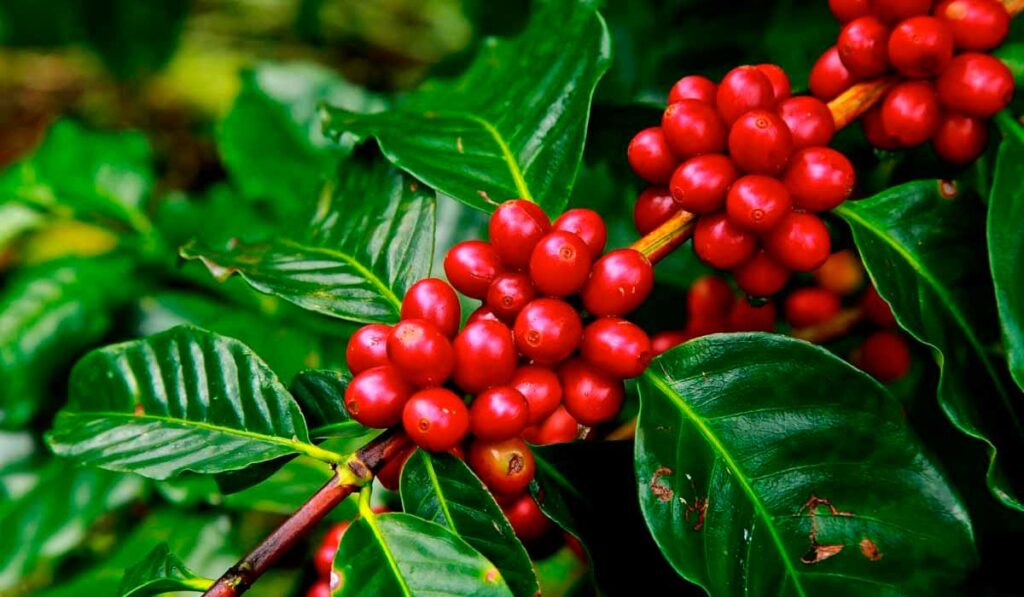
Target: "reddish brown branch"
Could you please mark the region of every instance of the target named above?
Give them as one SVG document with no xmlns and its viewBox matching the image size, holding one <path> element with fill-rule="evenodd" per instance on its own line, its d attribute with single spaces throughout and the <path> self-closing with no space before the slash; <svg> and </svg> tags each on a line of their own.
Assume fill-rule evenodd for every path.
<svg viewBox="0 0 1024 597">
<path fill-rule="evenodd" d="M 243 593 L 285 553 L 346 497 L 366 485 L 387 461 L 407 446 L 409 441 L 405 434 L 396 430 L 390 430 L 377 437 L 359 450 L 338 467 L 334 476 L 262 542 L 239 562 L 227 570 L 203 595 L 210 597 L 237 597 Z"/>
</svg>

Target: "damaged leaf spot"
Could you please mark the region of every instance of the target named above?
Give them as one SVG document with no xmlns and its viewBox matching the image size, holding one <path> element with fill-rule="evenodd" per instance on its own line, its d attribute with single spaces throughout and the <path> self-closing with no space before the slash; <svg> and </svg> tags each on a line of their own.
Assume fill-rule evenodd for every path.
<svg viewBox="0 0 1024 597">
<path fill-rule="evenodd" d="M 683 516 L 687 522 L 690 522 L 691 513 L 694 514 L 694 525 L 692 528 L 693 531 L 700 531 L 704 524 L 706 512 L 708 504 L 707 498 L 696 497 L 693 504 L 688 504 Z"/>
<path fill-rule="evenodd" d="M 461 154 L 465 154 L 462 139 L 461 137 L 457 137 L 456 141 L 456 145 L 457 151 Z"/>
<path fill-rule="evenodd" d="M 945 199 L 955 199 L 959 194 L 958 186 L 955 181 L 949 180 L 940 180 L 938 183 L 940 196 Z"/>
<path fill-rule="evenodd" d="M 826 507 L 830 516 L 852 517 L 854 513 L 839 510 L 827 498 L 820 498 L 812 494 L 808 501 L 798 510 L 798 515 L 806 510 L 811 522 L 811 528 L 809 532 L 809 538 L 810 546 L 807 552 L 800 559 L 805 564 L 815 564 L 830 558 L 838 554 L 844 549 L 845 545 L 841 544 L 821 544 L 818 540 L 818 507 Z"/>
<path fill-rule="evenodd" d="M 674 491 L 661 483 L 660 478 L 664 475 L 672 475 L 672 470 L 666 467 L 660 467 L 653 473 L 649 486 L 651 491 L 657 498 L 663 502 L 668 502 L 674 497 Z"/>
<path fill-rule="evenodd" d="M 865 537 L 859 542 L 860 550 L 863 556 L 871 561 L 878 561 L 882 559 L 883 555 L 878 549 L 877 544 L 869 538 Z"/>
<path fill-rule="evenodd" d="M 136 403 L 134 408 L 133 411 L 134 416 L 141 416 L 145 414 L 145 411 L 141 403 Z"/>
</svg>

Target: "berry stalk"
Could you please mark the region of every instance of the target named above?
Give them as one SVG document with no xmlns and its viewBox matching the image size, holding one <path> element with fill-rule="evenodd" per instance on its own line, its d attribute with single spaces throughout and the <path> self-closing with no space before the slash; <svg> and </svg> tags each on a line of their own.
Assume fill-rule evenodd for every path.
<svg viewBox="0 0 1024 597">
<path fill-rule="evenodd" d="M 294 513 L 245 557 L 229 569 L 203 594 L 207 597 L 236 597 L 242 594 L 283 555 L 344 499 L 370 482 L 384 464 L 404 450 L 409 443 L 408 438 L 400 431 L 392 430 L 379 435 L 352 455 L 336 469 L 335 475 L 315 493 Z"/>
</svg>

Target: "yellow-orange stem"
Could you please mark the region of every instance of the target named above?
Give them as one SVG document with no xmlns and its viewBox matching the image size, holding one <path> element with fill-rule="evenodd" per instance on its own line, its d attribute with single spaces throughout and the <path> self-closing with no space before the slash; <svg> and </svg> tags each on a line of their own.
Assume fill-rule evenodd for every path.
<svg viewBox="0 0 1024 597">
<path fill-rule="evenodd" d="M 792 330 L 790 335 L 796 338 L 819 344 L 827 342 L 845 335 L 860 321 L 863 315 L 863 309 L 859 307 L 842 310 L 829 320 L 820 324 Z"/>
<path fill-rule="evenodd" d="M 660 226 L 632 244 L 630 248 L 642 253 L 654 264 L 677 247 L 689 237 L 696 222 L 696 214 L 681 210 Z"/>
</svg>

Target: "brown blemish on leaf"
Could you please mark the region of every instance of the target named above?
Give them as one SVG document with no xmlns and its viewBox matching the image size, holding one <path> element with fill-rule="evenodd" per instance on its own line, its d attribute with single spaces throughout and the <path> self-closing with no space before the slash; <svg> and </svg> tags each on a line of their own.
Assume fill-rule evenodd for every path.
<svg viewBox="0 0 1024 597">
<path fill-rule="evenodd" d="M 798 511 L 798 515 L 806 510 L 811 522 L 811 528 L 809 532 L 810 549 L 800 558 L 804 564 L 815 564 L 832 557 L 841 552 L 845 545 L 841 544 L 822 544 L 818 542 L 818 507 L 828 507 L 829 515 L 834 516 L 852 517 L 854 513 L 839 510 L 827 498 L 820 498 L 812 494 L 808 501 Z"/>
<path fill-rule="evenodd" d="M 825 560 L 834 556 L 841 552 L 844 547 L 842 544 L 830 545 L 820 545 L 812 544 L 811 548 L 801 557 L 801 562 L 808 564 L 815 564 Z"/>
<path fill-rule="evenodd" d="M 133 411 L 133 415 L 136 416 L 141 416 L 145 414 L 145 411 L 141 403 L 136 403 L 134 408 Z"/>
<path fill-rule="evenodd" d="M 456 144 L 457 151 L 461 154 L 465 154 L 462 139 L 461 137 L 457 137 Z"/>
<path fill-rule="evenodd" d="M 660 501 L 667 502 L 671 500 L 674 495 L 674 491 L 660 482 L 660 478 L 664 475 L 672 475 L 672 470 L 666 467 L 660 467 L 653 473 L 649 486 L 651 491 Z"/>
<path fill-rule="evenodd" d="M 485 581 L 492 584 L 497 582 L 500 578 L 499 571 L 495 568 L 489 568 L 485 573 Z"/>
<path fill-rule="evenodd" d="M 417 191 L 419 187 L 419 183 L 414 181 L 410 185 L 410 190 L 411 192 L 415 192 Z"/>
<path fill-rule="evenodd" d="M 870 539 L 865 537 L 859 542 L 860 550 L 863 556 L 871 561 L 878 561 L 882 559 L 883 555 L 878 549 L 877 544 Z"/>
<path fill-rule="evenodd" d="M 707 507 L 708 505 L 707 498 L 696 497 L 693 504 L 688 504 L 683 516 L 688 523 L 692 512 L 694 515 L 694 526 L 692 527 L 693 531 L 700 531 L 704 524 Z"/>
<path fill-rule="evenodd" d="M 955 181 L 949 180 L 939 180 L 938 184 L 940 196 L 945 199 L 955 199 L 959 194 L 958 186 Z"/>
</svg>

